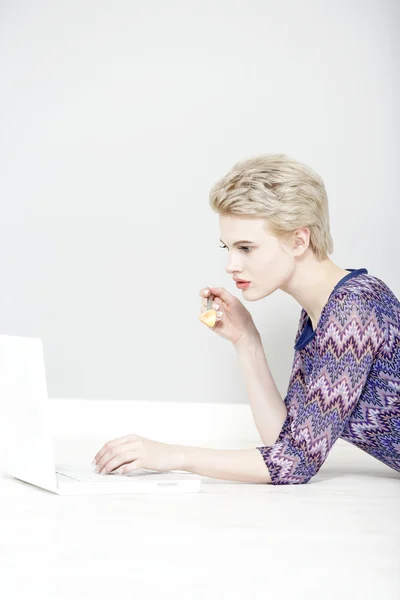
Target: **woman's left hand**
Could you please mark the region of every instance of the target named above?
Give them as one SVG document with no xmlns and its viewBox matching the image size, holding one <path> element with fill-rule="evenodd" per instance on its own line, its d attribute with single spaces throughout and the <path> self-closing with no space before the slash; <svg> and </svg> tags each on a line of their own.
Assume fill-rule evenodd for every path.
<svg viewBox="0 0 400 600">
<path fill-rule="evenodd" d="M 165 471 L 182 469 L 182 454 L 179 446 L 154 441 L 132 434 L 107 442 L 95 456 L 96 466 L 99 473 L 106 474 L 118 469 L 118 473 L 126 473 L 141 469 L 147 469 L 166 472 Z"/>
</svg>

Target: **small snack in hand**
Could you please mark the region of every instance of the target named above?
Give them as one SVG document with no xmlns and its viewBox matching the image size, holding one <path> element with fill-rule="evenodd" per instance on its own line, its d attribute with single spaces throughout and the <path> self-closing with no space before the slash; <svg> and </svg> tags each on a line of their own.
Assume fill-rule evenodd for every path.
<svg viewBox="0 0 400 600">
<path fill-rule="evenodd" d="M 199 318 L 201 321 L 211 328 L 214 326 L 216 321 L 217 317 L 216 311 L 213 309 L 209 310 L 208 310 L 202 314 Z"/>
<path fill-rule="evenodd" d="M 211 328 L 215 325 L 217 318 L 217 314 L 215 310 L 211 308 L 212 306 L 213 300 L 213 296 L 210 294 L 207 301 L 207 309 L 199 318 L 201 321 Z"/>
</svg>

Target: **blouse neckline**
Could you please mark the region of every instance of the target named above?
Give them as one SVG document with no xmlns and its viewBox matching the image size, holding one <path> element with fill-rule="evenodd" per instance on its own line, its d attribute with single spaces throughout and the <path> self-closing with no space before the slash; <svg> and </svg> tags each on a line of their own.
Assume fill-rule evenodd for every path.
<svg viewBox="0 0 400 600">
<path fill-rule="evenodd" d="M 327 307 L 329 303 L 332 296 L 337 289 L 350 279 L 359 275 L 360 274 L 368 274 L 367 268 L 360 268 L 358 269 L 345 269 L 350 272 L 342 278 L 335 286 L 330 294 L 328 299 L 321 312 L 320 318 L 318 322 L 315 330 L 313 330 L 312 325 L 311 319 L 304 310 L 305 315 L 307 315 L 307 319 L 306 324 L 297 342 L 294 347 L 295 351 L 303 348 L 315 337 L 321 318 Z"/>
</svg>

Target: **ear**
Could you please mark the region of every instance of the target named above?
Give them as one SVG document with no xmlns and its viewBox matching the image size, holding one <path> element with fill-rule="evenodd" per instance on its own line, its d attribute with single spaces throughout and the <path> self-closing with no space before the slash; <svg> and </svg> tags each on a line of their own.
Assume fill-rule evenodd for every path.
<svg viewBox="0 0 400 600">
<path fill-rule="evenodd" d="M 301 256 L 305 252 L 309 245 L 310 241 L 310 232 L 308 228 L 299 228 L 294 231 L 293 240 L 293 250 L 295 256 Z"/>
</svg>

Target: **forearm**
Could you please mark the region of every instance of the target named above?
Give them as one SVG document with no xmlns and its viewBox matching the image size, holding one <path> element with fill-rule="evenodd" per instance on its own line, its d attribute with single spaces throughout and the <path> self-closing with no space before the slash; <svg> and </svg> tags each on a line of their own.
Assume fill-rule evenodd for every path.
<svg viewBox="0 0 400 600">
<path fill-rule="evenodd" d="M 287 409 L 272 376 L 265 356 L 260 335 L 258 334 L 240 341 L 235 346 L 245 381 L 246 387 L 254 421 L 262 441 L 265 446 L 273 445 L 277 439 L 287 416 Z"/>
<path fill-rule="evenodd" d="M 178 457 L 177 470 L 182 470 L 212 478 L 239 482 L 256 483 L 271 483 L 271 480 L 268 469 L 260 452 L 256 449 L 232 450 L 208 449 L 208 448 L 184 446 L 176 446 Z"/>
</svg>

